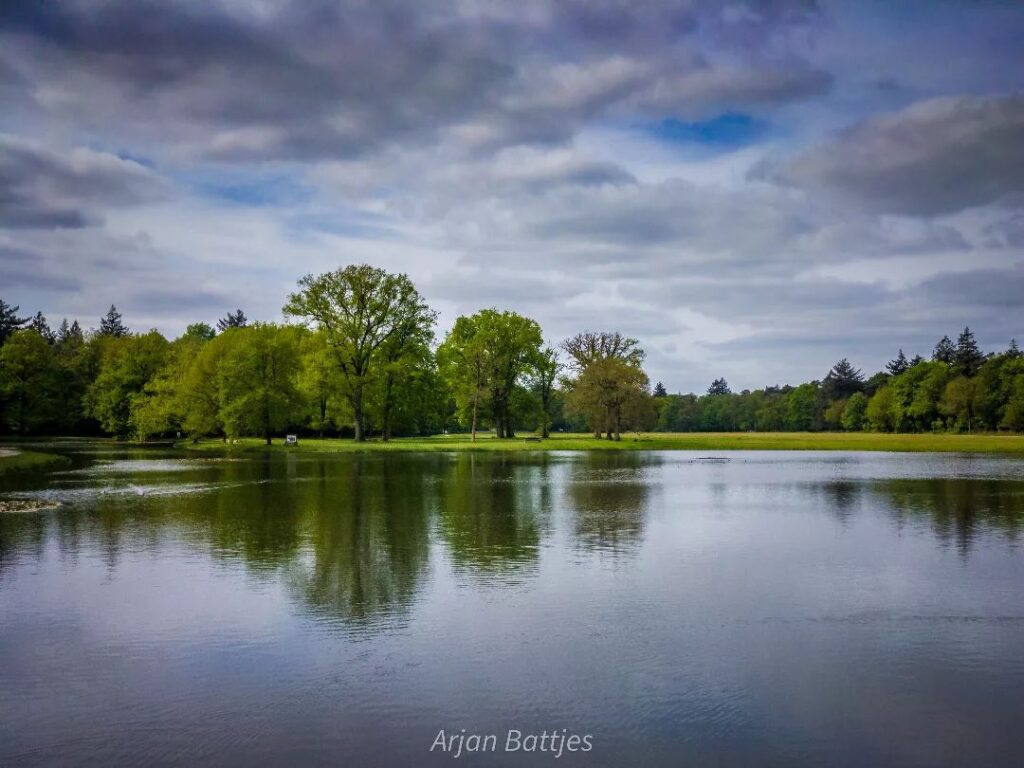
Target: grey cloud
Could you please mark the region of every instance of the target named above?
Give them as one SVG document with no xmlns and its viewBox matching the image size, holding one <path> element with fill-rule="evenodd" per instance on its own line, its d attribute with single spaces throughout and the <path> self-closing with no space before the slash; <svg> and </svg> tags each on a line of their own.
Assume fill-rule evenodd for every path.
<svg viewBox="0 0 1024 768">
<path fill-rule="evenodd" d="M 984 230 L 985 246 L 994 248 L 1024 249 L 1024 204 L 1017 210 L 1006 213 L 1002 218 L 987 225 Z M 1024 203 L 1021 199 L 1020 203 Z"/>
<path fill-rule="evenodd" d="M 64 273 L 53 274 L 43 270 L 42 260 L 36 253 L 20 248 L 0 245 L 0 284 L 11 290 L 41 290 L 57 292 L 77 291 L 81 285 L 78 279 L 70 274 Z"/>
<path fill-rule="evenodd" d="M 800 153 L 774 166 L 761 166 L 754 175 L 813 191 L 830 192 L 873 211 L 926 216 L 944 214 L 991 203 L 1007 195 L 1024 191 L 1024 96 L 1017 94 L 1000 97 L 942 97 L 919 102 L 899 111 L 863 121 L 829 143 Z"/>
<path fill-rule="evenodd" d="M 190 286 L 182 286 L 136 291 L 131 294 L 130 299 L 133 305 L 145 307 L 147 311 L 204 311 L 216 313 L 231 303 L 231 299 L 224 292 L 197 288 Z"/>
<path fill-rule="evenodd" d="M 743 66 L 723 65 L 714 66 L 700 60 L 686 71 L 666 73 L 656 79 L 652 85 L 637 95 L 635 100 L 638 105 L 647 109 L 695 118 L 710 116 L 740 105 L 747 107 L 771 106 L 800 100 L 826 92 L 832 83 L 833 76 L 798 59 L 781 62 L 766 61 L 756 62 L 745 62 Z"/>
<path fill-rule="evenodd" d="M 100 222 L 100 208 L 105 205 L 130 205 L 159 199 L 167 194 L 167 187 L 154 173 L 136 163 L 107 154 L 81 149 L 60 153 L 32 142 L 0 134 L 0 228 L 54 229 L 86 227 Z"/>
<path fill-rule="evenodd" d="M 1013 267 L 1002 269 L 980 269 L 966 272 L 944 273 L 925 280 L 919 287 L 925 295 L 948 306 L 994 309 L 1001 312 L 1024 310 L 1024 262 Z"/>
<path fill-rule="evenodd" d="M 450 131 L 477 148 L 566 141 L 586 122 L 632 99 L 650 109 L 689 112 L 703 108 L 742 108 L 749 104 L 775 104 L 804 98 L 826 87 L 827 76 L 791 58 L 773 65 L 769 42 L 778 27 L 801 23 L 807 3 L 777 3 L 766 12 L 753 2 L 732 23 L 722 20 L 730 14 L 716 3 L 668 2 L 645 5 L 537 0 L 512 6 L 499 1 L 458 5 L 432 0 L 325 3 L 281 2 L 264 5 L 112 0 L 103 3 L 7 4 L 0 12 L 0 35 L 8 61 L 16 64 L 25 86 L 51 114 L 74 120 L 81 131 L 117 135 L 132 145 L 169 146 L 187 154 L 232 160 L 358 156 L 397 142 L 426 144 L 440 132 Z M 700 54 L 700 29 L 723 25 L 757 30 L 721 64 Z M 800 14 L 782 13 L 778 8 L 800 8 Z"/>
</svg>

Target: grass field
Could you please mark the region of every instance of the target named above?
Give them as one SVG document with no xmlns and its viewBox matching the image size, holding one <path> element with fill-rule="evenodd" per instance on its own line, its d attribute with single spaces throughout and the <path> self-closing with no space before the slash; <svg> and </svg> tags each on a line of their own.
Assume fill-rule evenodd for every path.
<svg viewBox="0 0 1024 768">
<path fill-rule="evenodd" d="M 51 454 L 10 449 L 0 449 L 0 475 L 22 471 L 51 468 L 68 463 L 69 459 L 67 457 Z"/>
<path fill-rule="evenodd" d="M 386 443 L 375 439 L 361 444 L 351 440 L 302 438 L 298 447 L 285 447 L 280 438 L 268 449 L 260 439 L 248 438 L 229 446 L 217 439 L 182 446 L 196 450 L 256 452 L 263 451 L 336 452 L 384 451 L 470 451 L 605 450 L 827 450 L 862 451 L 1008 453 L 1024 453 L 1024 435 L 881 434 L 873 433 L 645 433 L 623 435 L 621 442 L 601 440 L 582 434 L 560 434 L 541 441 L 527 440 L 528 435 L 512 439 L 497 440 L 492 436 L 479 436 L 475 444 L 465 435 L 438 436 L 427 438 L 397 438 Z"/>
</svg>

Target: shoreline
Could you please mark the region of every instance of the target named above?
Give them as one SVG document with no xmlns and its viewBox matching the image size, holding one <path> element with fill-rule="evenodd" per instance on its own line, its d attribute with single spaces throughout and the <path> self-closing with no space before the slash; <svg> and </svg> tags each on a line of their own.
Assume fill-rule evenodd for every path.
<svg viewBox="0 0 1024 768">
<path fill-rule="evenodd" d="M 625 434 L 619 442 L 597 439 L 589 435 L 556 435 L 542 440 L 529 436 L 506 439 L 484 436 L 473 442 L 466 436 L 439 436 L 423 438 L 395 438 L 388 442 L 373 440 L 361 443 L 341 438 L 300 438 L 298 446 L 285 446 L 279 437 L 268 447 L 258 438 L 244 438 L 230 445 L 216 438 L 195 443 L 178 443 L 179 448 L 196 452 L 255 453 L 293 452 L 302 453 L 408 452 L 492 452 L 611 451 L 716 450 L 727 451 L 752 450 L 911 452 L 998 454 L 1024 454 L 1024 435 L 975 434 L 971 435 L 855 433 L 644 433 L 639 436 Z"/>
<path fill-rule="evenodd" d="M 9 446 L 0 448 L 0 476 L 19 472 L 53 468 L 57 466 L 62 466 L 70 463 L 70 459 L 64 455 L 23 450 Z"/>
</svg>

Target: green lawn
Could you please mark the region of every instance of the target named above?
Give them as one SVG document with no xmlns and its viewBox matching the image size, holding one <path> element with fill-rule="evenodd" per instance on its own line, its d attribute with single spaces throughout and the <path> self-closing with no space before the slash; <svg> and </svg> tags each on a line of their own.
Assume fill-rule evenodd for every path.
<svg viewBox="0 0 1024 768">
<path fill-rule="evenodd" d="M 935 452 L 1024 453 L 1024 435 L 881 434 L 871 433 L 646 433 L 623 435 L 621 442 L 611 442 L 580 434 L 560 434 L 541 441 L 529 441 L 526 435 L 513 439 L 499 440 L 491 436 L 479 436 L 475 444 L 465 435 L 438 436 L 427 438 L 398 438 L 386 443 L 376 440 L 360 444 L 351 440 L 301 438 L 299 448 L 286 448 L 278 437 L 269 450 L 311 452 L 396 451 L 468 451 L 606 450 L 833 450 Z M 196 450 L 268 451 L 262 440 L 248 437 L 230 446 L 217 439 L 183 446 Z"/>
<path fill-rule="evenodd" d="M 0 448 L 0 475 L 21 471 L 52 468 L 69 463 L 68 457 L 51 454 L 12 449 Z"/>
</svg>

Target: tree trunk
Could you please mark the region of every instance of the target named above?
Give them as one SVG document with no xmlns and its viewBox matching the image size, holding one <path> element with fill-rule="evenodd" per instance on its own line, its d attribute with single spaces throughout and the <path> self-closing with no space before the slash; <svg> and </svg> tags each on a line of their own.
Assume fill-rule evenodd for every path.
<svg viewBox="0 0 1024 768">
<path fill-rule="evenodd" d="M 474 394 L 472 413 L 471 434 L 471 441 L 475 443 L 477 435 L 477 415 L 479 394 Z"/>
<path fill-rule="evenodd" d="M 391 438 L 391 413 L 393 405 L 392 401 L 393 383 L 393 375 L 389 373 L 386 378 L 384 399 L 382 411 L 382 438 L 385 443 Z"/>
<path fill-rule="evenodd" d="M 327 400 L 326 397 L 321 397 L 319 404 L 320 411 L 319 430 L 319 438 L 324 439 L 324 432 L 326 417 Z"/>
<path fill-rule="evenodd" d="M 356 442 L 364 442 L 366 438 L 365 433 L 365 429 L 363 407 L 363 395 L 362 386 L 360 383 L 353 391 L 351 402 L 353 410 L 354 428 L 354 437 Z"/>
</svg>

